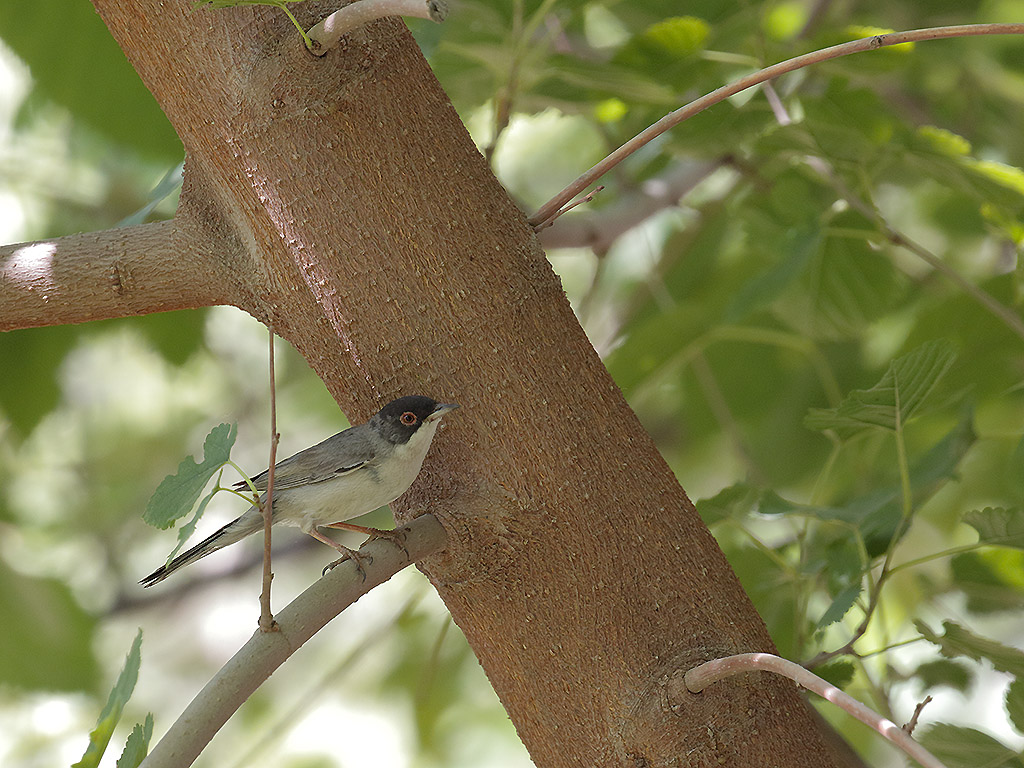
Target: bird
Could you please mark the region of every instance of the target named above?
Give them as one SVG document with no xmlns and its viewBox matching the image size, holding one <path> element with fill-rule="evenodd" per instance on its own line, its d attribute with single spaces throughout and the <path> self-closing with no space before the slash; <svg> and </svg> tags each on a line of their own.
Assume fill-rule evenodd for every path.
<svg viewBox="0 0 1024 768">
<path fill-rule="evenodd" d="M 375 536 L 390 533 L 343 522 L 390 503 L 406 492 L 419 473 L 442 416 L 459 406 L 455 403 L 440 403 L 426 396 L 408 395 L 390 401 L 364 424 L 353 426 L 275 464 L 272 524 L 292 525 L 341 553 L 342 557 L 325 568 L 324 572 L 348 557 L 353 558 L 361 571 L 360 555 L 321 534 L 318 527 L 332 527 L 358 531 Z M 154 571 L 139 582 L 143 587 L 154 586 L 181 568 L 263 529 L 264 523 L 260 507 L 254 506 L 201 542 Z M 251 479 L 265 504 L 269 470 Z M 234 486 L 243 491 L 249 487 L 245 480 Z"/>
</svg>

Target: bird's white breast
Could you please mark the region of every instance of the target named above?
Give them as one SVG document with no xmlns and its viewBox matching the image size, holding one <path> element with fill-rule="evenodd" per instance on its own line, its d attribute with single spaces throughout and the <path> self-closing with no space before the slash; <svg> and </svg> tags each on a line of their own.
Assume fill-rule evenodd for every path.
<svg viewBox="0 0 1024 768">
<path fill-rule="evenodd" d="M 320 482 L 287 489 L 275 495 L 275 522 L 297 526 L 307 531 L 316 526 L 345 521 L 372 511 L 395 500 L 406 491 L 418 475 L 439 423 L 434 421 L 422 425 L 407 443 L 395 446 L 392 455 L 383 461 L 377 459 L 350 473 Z"/>
</svg>

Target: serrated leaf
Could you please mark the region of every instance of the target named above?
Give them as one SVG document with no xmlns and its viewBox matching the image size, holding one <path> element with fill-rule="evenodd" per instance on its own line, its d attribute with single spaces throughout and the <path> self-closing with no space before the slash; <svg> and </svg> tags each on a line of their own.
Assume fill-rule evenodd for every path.
<svg viewBox="0 0 1024 768">
<path fill-rule="evenodd" d="M 922 745 L 927 749 L 948 768 L 999 768 L 1003 766 L 1012 766 L 1018 768 L 1022 765 L 1017 753 L 990 736 L 975 729 L 960 727 L 945 723 L 938 723 L 925 730 L 920 739 Z"/>
<path fill-rule="evenodd" d="M 979 543 L 1020 549 L 1024 549 L 1024 510 L 1014 508 L 988 507 L 981 510 L 973 510 L 966 513 L 962 520 L 975 529 L 979 536 Z"/>
<path fill-rule="evenodd" d="M 1024 733 L 1024 679 L 1017 678 L 1008 686 L 1004 700 L 1004 705 L 1010 721 L 1018 732 Z"/>
<path fill-rule="evenodd" d="M 862 581 L 857 581 L 844 589 L 835 597 L 832 603 L 819 620 L 815 629 L 823 629 L 841 620 L 855 604 L 863 589 Z"/>
<path fill-rule="evenodd" d="M 136 724 L 126 742 L 125 747 L 116 764 L 116 768 L 137 768 L 148 753 L 148 748 L 152 737 L 154 720 L 152 713 L 148 713 L 143 724 Z"/>
<path fill-rule="evenodd" d="M 191 455 L 181 462 L 176 474 L 167 476 L 159 485 L 151 498 L 142 518 L 149 524 L 162 529 L 170 527 L 177 520 L 190 512 L 211 478 L 229 459 L 231 450 L 237 435 L 237 424 L 222 423 L 211 430 L 204 442 L 204 461 L 198 465 Z"/>
<path fill-rule="evenodd" d="M 956 354 L 951 344 L 944 340 L 934 340 L 893 361 L 880 381 L 870 389 L 852 391 L 835 409 L 812 409 L 804 421 L 808 428 L 823 430 L 832 429 L 858 431 L 873 427 L 894 431 L 898 423 L 904 424 L 918 411 L 929 394 L 953 364 Z"/>
<path fill-rule="evenodd" d="M 993 640 L 975 635 L 954 622 L 948 621 L 943 622 L 944 635 L 939 635 L 930 629 L 923 621 L 915 620 L 914 625 L 926 640 L 939 646 L 941 654 L 949 659 L 964 656 L 976 661 L 988 660 L 996 670 L 1010 673 L 1019 677 L 1024 676 L 1024 652 Z"/>
<path fill-rule="evenodd" d="M 966 693 L 973 679 L 973 672 L 961 663 L 943 659 L 939 659 L 921 664 L 915 670 L 914 675 L 925 689 L 941 686 L 948 686 L 962 693 Z"/>
<path fill-rule="evenodd" d="M 142 633 L 141 628 L 137 633 L 119 676 L 98 719 L 97 724 L 90 734 L 88 747 L 81 760 L 73 765 L 72 768 L 94 768 L 99 764 L 124 708 L 134 689 L 141 661 L 141 650 Z"/>
</svg>

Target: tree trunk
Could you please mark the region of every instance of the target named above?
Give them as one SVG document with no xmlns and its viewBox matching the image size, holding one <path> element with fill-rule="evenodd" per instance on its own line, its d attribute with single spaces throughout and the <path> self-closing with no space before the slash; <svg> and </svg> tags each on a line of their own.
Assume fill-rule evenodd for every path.
<svg viewBox="0 0 1024 768">
<path fill-rule="evenodd" d="M 421 564 L 474 649 L 537 766 L 635 765 L 832 766 L 795 687 L 761 675 L 720 683 L 698 696 L 686 693 L 681 674 L 703 660 L 736 652 L 774 650 L 766 631 L 717 546 L 587 341 L 530 227 L 492 175 L 402 23 L 391 19 L 358 31 L 320 60 L 308 54 L 284 15 L 266 7 L 190 12 L 190 3 L 152 0 L 94 0 L 101 15 L 170 119 L 186 147 L 188 161 L 176 232 L 190 232 L 195 278 L 182 277 L 178 291 L 209 297 L 206 281 L 219 280 L 217 295 L 269 323 L 301 351 L 348 414 L 365 418 L 385 399 L 416 392 L 462 403 L 428 458 L 423 475 L 396 510 L 400 517 L 433 511 L 449 533 L 448 550 Z M 293 8 L 307 28 L 331 8 L 308 2 Z"/>
</svg>

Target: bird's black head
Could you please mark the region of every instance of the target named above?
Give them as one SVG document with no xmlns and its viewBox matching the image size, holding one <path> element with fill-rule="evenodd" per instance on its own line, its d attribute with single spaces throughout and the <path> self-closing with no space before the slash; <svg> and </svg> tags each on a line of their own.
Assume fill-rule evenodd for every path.
<svg viewBox="0 0 1024 768">
<path fill-rule="evenodd" d="M 386 404 L 372 419 L 380 435 L 390 442 L 397 444 L 407 443 L 423 424 L 434 422 L 446 413 L 459 406 L 452 403 L 439 403 L 431 398 L 417 395 L 400 397 Z"/>
</svg>

